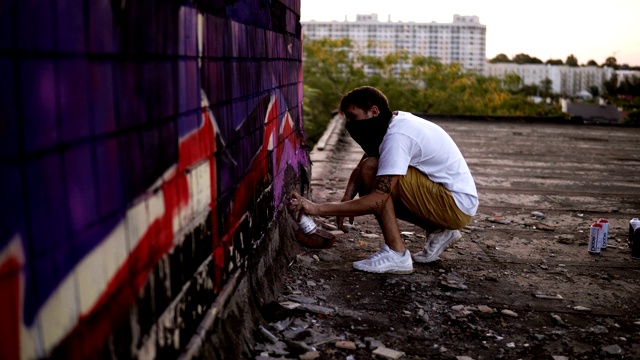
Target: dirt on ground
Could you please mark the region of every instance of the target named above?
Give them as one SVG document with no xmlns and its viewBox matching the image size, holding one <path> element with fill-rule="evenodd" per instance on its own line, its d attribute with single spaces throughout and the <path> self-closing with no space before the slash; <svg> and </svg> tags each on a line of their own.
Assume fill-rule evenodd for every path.
<svg viewBox="0 0 640 360">
<path fill-rule="evenodd" d="M 480 199 L 479 212 L 463 231 L 463 238 L 446 250 L 434 264 L 414 264 L 415 271 L 409 275 L 371 274 L 353 270 L 352 262 L 369 257 L 384 244 L 381 231 L 373 216 L 358 217 L 348 233 L 337 231 L 334 218 L 313 218 L 325 230 L 335 233 L 338 241 L 328 250 L 301 250 L 289 267 L 282 296 L 263 313 L 267 322 L 256 335 L 255 358 L 328 359 L 616 359 L 640 359 L 640 260 L 633 260 L 627 243 L 629 219 L 640 216 L 640 128 L 520 122 L 444 120 L 435 121 L 451 134 L 466 158 L 475 179 Z M 337 124 L 323 140 L 323 149 L 312 152 L 313 168 L 311 196 L 315 202 L 340 201 L 351 171 L 363 153 Z M 609 220 L 608 248 L 597 255 L 588 254 L 587 247 L 590 225 L 602 217 Z M 409 252 L 421 251 L 425 239 L 425 230 L 402 221 L 398 223 Z"/>
</svg>

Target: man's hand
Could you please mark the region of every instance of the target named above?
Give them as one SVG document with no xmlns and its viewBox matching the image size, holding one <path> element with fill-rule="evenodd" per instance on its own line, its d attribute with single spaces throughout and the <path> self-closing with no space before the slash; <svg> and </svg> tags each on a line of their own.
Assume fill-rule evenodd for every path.
<svg viewBox="0 0 640 360">
<path fill-rule="evenodd" d="M 302 196 L 296 192 L 292 192 L 289 197 L 287 208 L 290 213 L 296 221 L 300 221 L 303 214 L 312 215 L 318 215 L 318 205 L 310 201 Z"/>
<path fill-rule="evenodd" d="M 336 217 L 336 222 L 338 229 L 339 229 L 345 233 L 349 232 L 348 228 L 344 225 L 344 217 L 340 216 Z M 346 193 L 345 195 L 340 202 L 344 202 L 352 200 L 354 196 L 348 196 Z M 354 216 L 350 216 L 349 218 L 349 222 L 352 226 L 354 221 Z"/>
</svg>

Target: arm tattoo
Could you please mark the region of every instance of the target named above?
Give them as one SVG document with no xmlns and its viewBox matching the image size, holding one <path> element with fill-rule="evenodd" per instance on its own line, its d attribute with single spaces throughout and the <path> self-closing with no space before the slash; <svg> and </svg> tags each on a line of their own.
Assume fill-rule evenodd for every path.
<svg viewBox="0 0 640 360">
<path fill-rule="evenodd" d="M 390 194 L 391 192 L 391 176 L 377 176 L 375 182 L 374 187 L 374 191 L 385 194 Z"/>
</svg>

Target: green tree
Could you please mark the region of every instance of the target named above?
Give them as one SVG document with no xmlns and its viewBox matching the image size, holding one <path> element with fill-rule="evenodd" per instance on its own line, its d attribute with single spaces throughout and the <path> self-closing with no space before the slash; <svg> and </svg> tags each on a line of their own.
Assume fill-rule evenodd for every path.
<svg viewBox="0 0 640 360">
<path fill-rule="evenodd" d="M 578 61 L 576 57 L 572 54 L 568 56 L 565 62 L 566 65 L 572 67 L 577 67 L 578 65 Z"/>
<path fill-rule="evenodd" d="M 617 63 L 617 59 L 614 57 L 607 57 L 605 61 L 604 66 L 606 66 L 614 69 L 618 69 L 619 67 L 619 65 Z"/>
<path fill-rule="evenodd" d="M 545 64 L 554 65 L 562 65 L 564 64 L 562 60 L 560 59 L 548 59 L 545 63 Z"/>
<path fill-rule="evenodd" d="M 592 98 L 597 98 L 599 95 L 599 88 L 596 86 L 594 85 L 589 88 L 589 90 L 590 94 L 594 97 Z"/>
<path fill-rule="evenodd" d="M 503 85 L 504 88 L 511 93 L 516 93 L 521 89 L 523 85 L 523 81 L 522 79 L 518 74 L 514 73 L 509 73 L 507 74 L 506 74 L 502 81 Z"/>
<path fill-rule="evenodd" d="M 522 53 L 515 55 L 512 61 L 518 64 L 542 64 L 543 62 L 539 59 L 535 57 L 531 57 L 530 55 Z"/>
<path fill-rule="evenodd" d="M 342 94 L 354 87 L 359 86 L 365 83 L 365 75 L 363 67 L 358 61 L 359 56 L 352 42 L 348 39 L 324 39 L 305 41 L 303 45 L 303 68 L 304 90 L 303 107 L 305 123 L 305 131 L 310 147 L 318 140 L 331 118 L 331 113 L 336 110 Z"/>
<path fill-rule="evenodd" d="M 510 63 L 511 61 L 506 54 L 501 53 L 497 55 L 492 59 L 488 61 L 491 63 Z"/>
<path fill-rule="evenodd" d="M 548 78 L 546 78 L 540 82 L 540 86 L 541 94 L 539 94 L 543 97 L 549 97 L 552 93 L 552 80 Z"/>
<path fill-rule="evenodd" d="M 587 66 L 599 66 L 594 60 L 590 60 L 587 62 Z"/>
</svg>

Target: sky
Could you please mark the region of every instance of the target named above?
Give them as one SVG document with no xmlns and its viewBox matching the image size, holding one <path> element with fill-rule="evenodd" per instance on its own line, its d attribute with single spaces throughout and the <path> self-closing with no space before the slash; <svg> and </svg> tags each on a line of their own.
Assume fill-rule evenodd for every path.
<svg viewBox="0 0 640 360">
<path fill-rule="evenodd" d="M 572 53 L 582 65 L 593 59 L 600 65 L 610 56 L 615 57 L 620 65 L 640 66 L 640 0 L 582 0 L 538 0 L 532 1 L 496 0 L 344 0 L 301 0 L 301 21 L 345 21 L 355 21 L 356 14 L 378 14 L 378 21 L 387 21 L 390 15 L 391 21 L 452 23 L 454 14 L 478 16 L 481 24 L 486 25 L 486 56 L 490 59 L 503 52 L 510 58 L 520 52 L 542 60 L 557 59 L 565 60 Z"/>
</svg>

